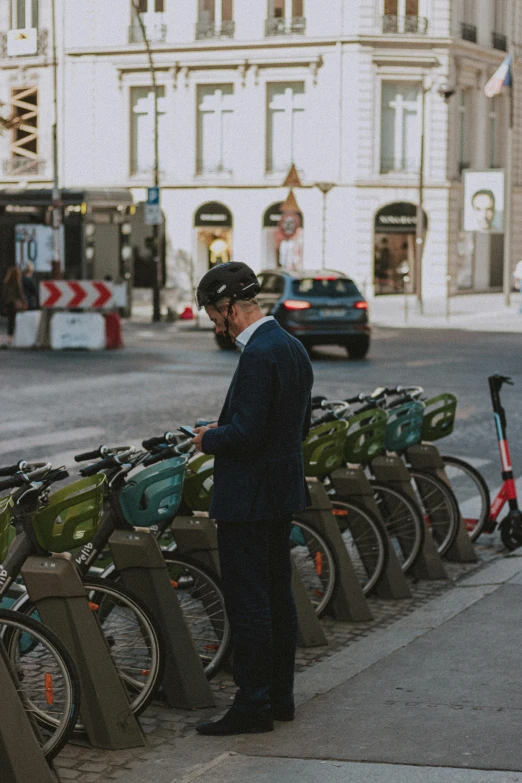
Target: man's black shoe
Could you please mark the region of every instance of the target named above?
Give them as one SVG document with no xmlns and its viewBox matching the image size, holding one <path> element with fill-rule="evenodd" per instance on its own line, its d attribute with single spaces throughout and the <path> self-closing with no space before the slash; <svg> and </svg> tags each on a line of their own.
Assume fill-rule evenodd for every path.
<svg viewBox="0 0 522 783">
<path fill-rule="evenodd" d="M 246 733 L 261 733 L 268 732 L 273 730 L 273 720 L 271 710 L 265 710 L 259 713 L 243 713 L 231 708 L 220 720 L 202 723 L 196 726 L 196 730 L 199 734 L 209 736 L 221 736 L 234 735 Z"/>
<path fill-rule="evenodd" d="M 278 721 L 285 722 L 293 721 L 295 717 L 295 712 L 294 708 L 273 708 L 272 713 L 273 719 Z"/>
</svg>

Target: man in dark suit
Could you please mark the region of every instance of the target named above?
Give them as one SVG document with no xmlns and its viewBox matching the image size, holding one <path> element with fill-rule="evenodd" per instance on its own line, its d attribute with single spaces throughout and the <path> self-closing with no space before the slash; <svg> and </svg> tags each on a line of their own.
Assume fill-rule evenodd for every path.
<svg viewBox="0 0 522 783">
<path fill-rule="evenodd" d="M 205 307 L 219 334 L 228 334 L 242 352 L 218 422 L 208 427 L 198 427 L 194 443 L 203 452 L 215 455 L 214 486 L 210 515 L 217 520 L 219 553 L 227 612 L 233 633 L 234 649 L 233 674 L 238 689 L 231 709 L 219 721 L 198 725 L 200 734 L 221 735 L 271 731 L 275 720 L 292 720 L 294 716 L 293 682 L 296 642 L 296 611 L 291 589 L 290 535 L 292 515 L 307 506 L 308 497 L 304 474 L 301 444 L 309 431 L 313 374 L 309 358 L 301 343 L 284 331 L 272 316 L 264 317 L 255 299 L 260 286 L 253 271 L 244 264 L 232 262 L 215 267 L 203 277 L 198 288 L 198 306 Z"/>
</svg>

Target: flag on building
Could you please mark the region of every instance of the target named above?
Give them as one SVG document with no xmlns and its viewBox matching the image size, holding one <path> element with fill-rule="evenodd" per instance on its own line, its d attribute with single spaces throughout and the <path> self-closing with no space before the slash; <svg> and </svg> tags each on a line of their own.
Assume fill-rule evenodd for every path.
<svg viewBox="0 0 522 783">
<path fill-rule="evenodd" d="M 512 55 L 508 55 L 487 83 L 484 89 L 485 94 L 489 99 L 499 94 L 504 86 L 508 87 L 512 87 Z"/>
</svg>

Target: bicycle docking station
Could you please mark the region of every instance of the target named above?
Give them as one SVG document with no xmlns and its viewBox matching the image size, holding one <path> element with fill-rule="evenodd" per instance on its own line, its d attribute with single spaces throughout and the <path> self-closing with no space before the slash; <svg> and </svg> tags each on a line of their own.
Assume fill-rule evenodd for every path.
<svg viewBox="0 0 522 783">
<path fill-rule="evenodd" d="M 162 682 L 162 690 L 168 705 L 184 709 L 196 709 L 215 706 L 215 701 L 194 643 L 185 622 L 175 589 L 171 583 L 166 563 L 156 538 L 147 528 L 131 530 L 116 530 L 108 541 L 116 569 L 120 574 L 124 585 L 141 598 L 161 628 L 165 647 L 165 669 Z"/>
<path fill-rule="evenodd" d="M 403 460 L 396 454 L 389 452 L 385 455 L 379 456 L 372 460 L 371 466 L 372 472 L 379 483 L 390 486 L 406 495 L 419 510 L 424 519 L 424 511 L 419 506 L 418 500 L 411 485 L 411 477 Z M 439 580 L 448 578 L 430 531 L 427 528 L 422 550 L 410 571 L 415 578 L 429 580 Z"/>
<path fill-rule="evenodd" d="M 94 747 L 113 750 L 145 746 L 145 741 L 139 725 L 129 706 L 127 695 L 112 660 L 109 648 L 102 632 L 93 607 L 89 604 L 84 586 L 74 563 L 65 557 L 57 556 L 53 558 L 30 556 L 21 571 L 29 595 L 44 623 L 59 636 L 69 650 L 78 671 L 81 689 L 81 702 L 80 713 L 89 740 Z"/>
<path fill-rule="evenodd" d="M 191 558 L 201 564 L 202 568 L 217 574 L 220 573 L 216 525 L 209 517 L 208 512 L 197 512 L 192 516 L 177 516 L 170 527 L 176 543 L 176 551 Z"/>
<path fill-rule="evenodd" d="M 337 469 L 329 475 L 338 500 L 354 500 L 364 509 L 381 521 L 383 533 L 388 537 L 378 506 L 375 500 L 373 489 L 360 465 Z M 409 585 L 404 575 L 392 545 L 388 538 L 388 561 L 384 573 L 375 588 L 375 594 L 384 599 L 404 599 L 412 597 Z M 365 553 L 361 551 L 359 554 L 364 565 L 365 559 Z"/>
<path fill-rule="evenodd" d="M 0 639 L 0 692 L 2 696 L 2 709 L 5 719 L 0 722 L 0 767 L 2 783 L 57 783 L 57 779 L 48 765 L 37 741 L 38 727 L 31 715 L 30 707 L 24 710 L 25 694 L 18 681 L 16 673 Z"/>
<path fill-rule="evenodd" d="M 308 525 L 322 536 L 331 548 L 337 570 L 337 576 L 334 592 L 328 608 L 335 620 L 359 622 L 371 621 L 373 617 L 356 574 L 343 540 L 341 532 L 332 511 L 332 506 L 324 485 L 319 479 L 308 477 L 307 482 L 311 500 L 310 506 L 302 512 L 296 515 L 296 519 Z"/>
<path fill-rule="evenodd" d="M 171 527 L 177 547 L 176 551 L 191 558 L 210 571 L 220 575 L 220 566 L 217 545 L 217 528 L 215 522 L 209 518 L 208 513 L 198 511 L 193 517 L 176 517 Z M 323 628 L 317 616 L 296 568 L 292 562 L 292 586 L 298 619 L 298 628 L 299 646 L 304 647 L 324 646 L 328 644 Z"/>
<path fill-rule="evenodd" d="M 298 570 L 292 559 L 292 590 L 296 607 L 297 615 L 298 647 L 305 648 L 328 645 L 328 641 L 321 623 L 309 598 L 308 594 L 299 574 Z"/>
<path fill-rule="evenodd" d="M 422 442 L 417 445 L 408 448 L 406 453 L 408 461 L 413 468 L 430 473 L 442 480 L 451 488 L 445 469 L 444 462 L 437 447 L 430 443 Z M 458 562 L 477 562 L 477 556 L 464 524 L 461 514 L 457 507 L 459 518 L 459 528 L 455 541 L 445 555 L 448 560 Z"/>
</svg>

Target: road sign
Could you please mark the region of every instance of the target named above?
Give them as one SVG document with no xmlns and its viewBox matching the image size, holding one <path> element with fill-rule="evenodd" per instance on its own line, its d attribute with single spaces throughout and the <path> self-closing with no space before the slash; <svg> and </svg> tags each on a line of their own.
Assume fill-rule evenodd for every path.
<svg viewBox="0 0 522 783">
<path fill-rule="evenodd" d="M 147 201 L 145 205 L 145 217 L 144 221 L 146 225 L 159 225 L 162 221 L 161 217 L 160 196 L 160 191 L 159 187 L 149 187 L 147 190 Z"/>
<path fill-rule="evenodd" d="M 114 293 L 112 283 L 104 281 L 58 281 L 49 280 L 40 282 L 40 302 L 42 308 L 63 309 L 107 309 L 112 306 Z"/>
</svg>

